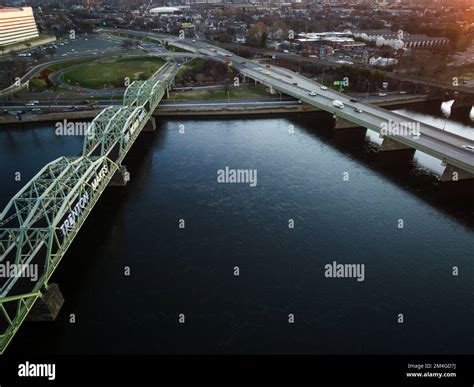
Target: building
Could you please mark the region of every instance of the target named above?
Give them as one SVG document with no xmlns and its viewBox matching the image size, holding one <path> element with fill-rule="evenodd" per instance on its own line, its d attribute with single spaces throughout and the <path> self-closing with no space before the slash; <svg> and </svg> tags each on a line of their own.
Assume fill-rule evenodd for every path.
<svg viewBox="0 0 474 387">
<path fill-rule="evenodd" d="M 375 57 L 375 56 L 369 58 L 368 64 L 372 66 L 384 67 L 393 66 L 398 64 L 398 60 L 393 58 Z"/>
<path fill-rule="evenodd" d="M 39 36 L 38 31 L 34 17 L 32 7 L 12 8 L 8 8 L 0 7 L 0 46 L 4 46 L 29 40 Z"/>
<path fill-rule="evenodd" d="M 156 8 L 152 8 L 149 12 L 151 16 L 155 17 L 162 16 L 182 16 L 182 10 L 178 7 L 157 7 Z"/>
<path fill-rule="evenodd" d="M 321 45 L 329 45 L 335 48 L 339 48 L 347 50 L 361 49 L 366 47 L 366 44 L 362 42 L 356 42 L 353 38 L 351 32 L 323 32 L 319 33 L 299 33 L 296 40 L 304 47 L 305 51 L 317 51 Z"/>
<path fill-rule="evenodd" d="M 449 39 L 444 37 L 432 37 L 422 34 L 417 34 L 413 35 L 403 31 L 397 32 L 386 30 L 365 30 L 363 31 L 357 31 L 353 33 L 353 36 L 362 40 L 375 42 L 379 46 L 389 46 L 395 49 L 405 48 L 410 49 L 418 49 L 429 48 L 437 46 L 445 46 L 449 44 Z"/>
</svg>

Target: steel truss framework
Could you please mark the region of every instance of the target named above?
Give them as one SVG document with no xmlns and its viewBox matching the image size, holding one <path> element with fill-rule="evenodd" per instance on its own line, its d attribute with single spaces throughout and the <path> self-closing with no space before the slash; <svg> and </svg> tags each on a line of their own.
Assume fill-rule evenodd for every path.
<svg viewBox="0 0 474 387">
<path fill-rule="evenodd" d="M 119 107 L 108 107 L 95 117 L 89 128 L 84 140 L 83 153 L 81 157 L 62 157 L 49 163 L 14 196 L 0 215 L 0 267 L 14 269 L 3 276 L 0 270 L 0 354 L 3 353 L 36 301 L 48 287 L 48 281 L 85 221 L 112 178 L 119 168 L 124 158 L 163 97 L 166 89 L 160 80 L 134 81 L 125 92 L 123 106 Z M 30 269 L 36 272 L 35 280 L 28 275 Z"/>
</svg>

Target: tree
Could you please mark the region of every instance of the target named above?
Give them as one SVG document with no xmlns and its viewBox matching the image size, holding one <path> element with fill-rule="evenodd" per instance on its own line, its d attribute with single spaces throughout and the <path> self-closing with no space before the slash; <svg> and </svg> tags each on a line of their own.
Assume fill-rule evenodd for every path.
<svg viewBox="0 0 474 387">
<path fill-rule="evenodd" d="M 250 29 L 248 33 L 247 40 L 247 41 L 250 46 L 259 47 L 264 47 L 266 42 L 267 35 L 269 30 L 268 26 L 264 23 L 260 21 L 257 21 Z"/>
<path fill-rule="evenodd" d="M 132 48 L 134 45 L 135 44 L 133 40 L 129 39 L 124 39 L 121 44 L 121 46 L 124 50 L 128 50 Z"/>
</svg>

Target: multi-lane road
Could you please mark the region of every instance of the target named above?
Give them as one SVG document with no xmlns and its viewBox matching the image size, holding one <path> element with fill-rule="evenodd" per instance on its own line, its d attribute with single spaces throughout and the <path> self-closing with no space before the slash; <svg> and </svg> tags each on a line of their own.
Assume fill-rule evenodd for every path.
<svg viewBox="0 0 474 387">
<path fill-rule="evenodd" d="M 224 62 L 231 62 L 234 68 L 247 77 L 294 97 L 306 103 L 326 111 L 338 118 L 349 122 L 355 125 L 373 130 L 408 147 L 422 151 L 466 172 L 474 175 L 474 152 L 468 148 L 474 146 L 474 141 L 413 119 L 408 116 L 396 113 L 352 98 L 348 96 L 323 86 L 299 74 L 284 68 L 268 65 L 262 65 L 206 43 L 187 39 L 180 40 L 170 39 L 176 45 Z M 397 127 L 412 128 L 404 133 L 396 130 Z M 334 106 L 334 101 L 340 101 L 342 104 L 340 108 Z M 317 95 L 309 95 L 313 92 Z"/>
</svg>

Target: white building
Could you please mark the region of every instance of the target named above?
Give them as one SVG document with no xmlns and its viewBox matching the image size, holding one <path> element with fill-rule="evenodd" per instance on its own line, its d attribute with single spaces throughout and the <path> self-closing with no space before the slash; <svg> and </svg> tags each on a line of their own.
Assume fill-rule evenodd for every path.
<svg viewBox="0 0 474 387">
<path fill-rule="evenodd" d="M 371 57 L 369 60 L 369 65 L 374 66 L 384 67 L 393 66 L 398 64 L 398 60 L 393 58 L 375 57 Z"/>
<path fill-rule="evenodd" d="M 32 9 L 31 7 L 13 8 L 6 8 L 0 7 L 0 46 L 4 46 L 28 40 L 39 36 Z"/>
<path fill-rule="evenodd" d="M 181 9 L 177 7 L 156 7 L 149 10 L 151 16 L 166 16 L 177 15 L 181 15 L 182 13 Z"/>
<path fill-rule="evenodd" d="M 426 35 L 420 34 L 412 35 L 404 31 L 395 32 L 387 30 L 369 30 L 365 31 L 358 31 L 353 33 L 353 36 L 362 40 L 375 42 L 377 46 L 389 46 L 395 49 L 399 49 L 403 48 L 410 49 L 417 49 L 428 48 L 436 46 L 445 46 L 449 44 L 449 39 L 442 37 L 429 37 Z"/>
</svg>

